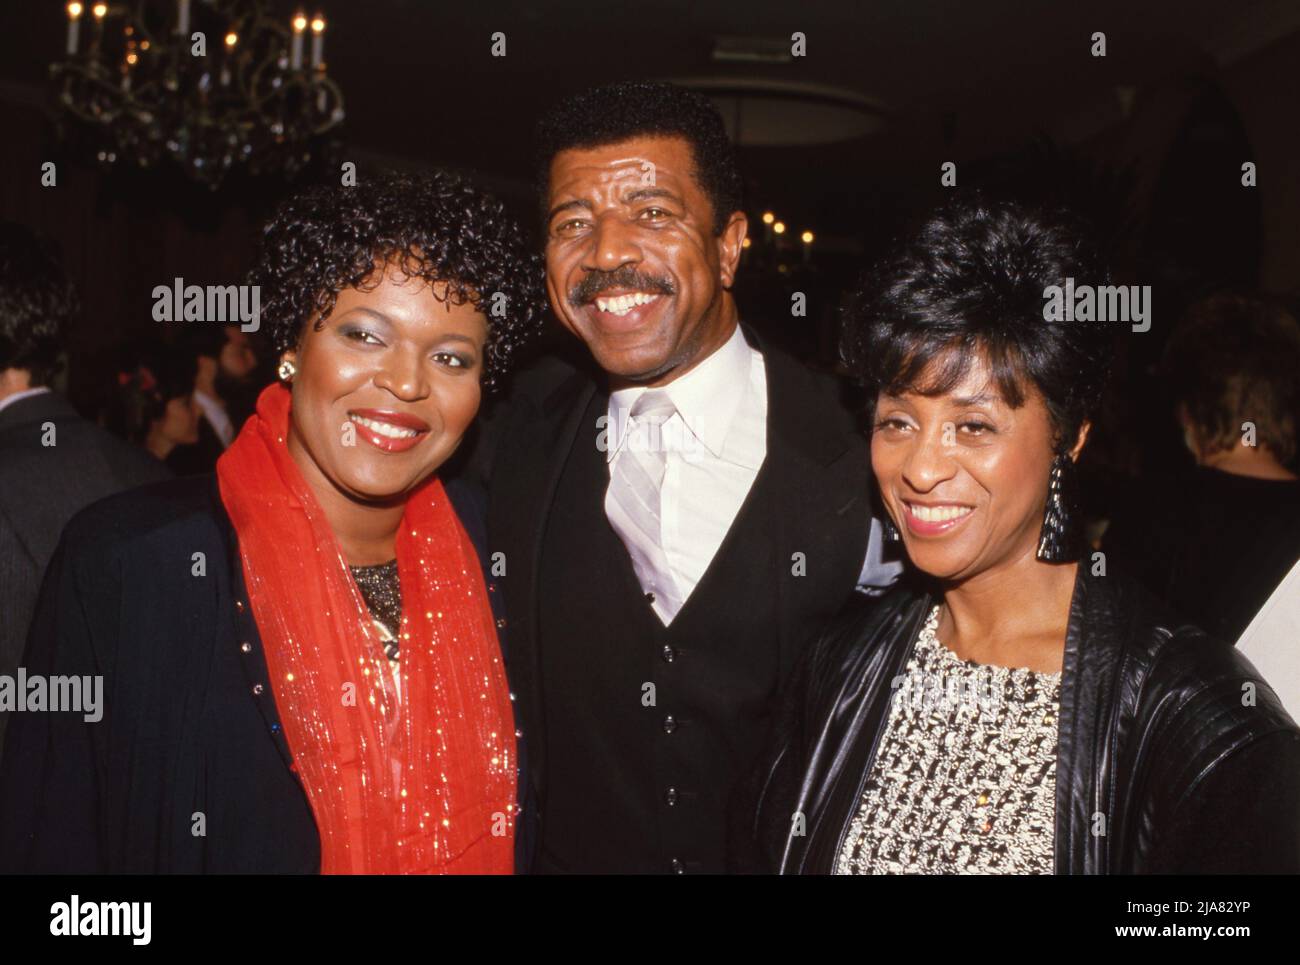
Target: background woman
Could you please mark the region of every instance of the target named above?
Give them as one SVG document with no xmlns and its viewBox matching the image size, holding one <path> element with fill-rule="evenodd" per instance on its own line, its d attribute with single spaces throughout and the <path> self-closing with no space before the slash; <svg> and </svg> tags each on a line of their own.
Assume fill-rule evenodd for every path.
<svg viewBox="0 0 1300 965">
<path fill-rule="evenodd" d="M 178 475 L 187 448 L 198 442 L 201 410 L 194 395 L 197 358 L 182 347 L 164 347 L 146 360 L 138 360 L 131 370 L 119 372 L 117 393 L 110 420 L 113 429 L 143 448 Z"/>
<path fill-rule="evenodd" d="M 474 547 L 436 474 L 476 416 L 482 387 L 498 380 L 540 319 L 540 267 L 500 205 L 458 178 L 441 174 L 426 179 L 370 176 L 358 187 L 314 189 L 286 204 L 269 224 L 252 282 L 261 286 L 262 319 L 281 352 L 280 374 L 211 476 L 177 480 L 97 503 L 70 522 L 48 573 L 28 643 L 27 673 L 102 676 L 104 700 L 93 713 L 16 713 L 0 771 L 0 863 L 5 871 L 421 873 L 511 871 L 516 778 L 515 730 L 488 595 Z"/>
<path fill-rule="evenodd" d="M 788 873 L 1002 872 L 1079 873 L 1293 871 L 1300 869 L 1300 732 L 1251 665 L 1235 652 L 1159 612 L 1142 591 L 1106 573 L 1103 559 L 1080 560 L 1071 493 L 1074 464 L 1089 435 L 1088 415 L 1103 386 L 1112 334 L 1103 323 L 1046 323 L 1042 313 L 1047 286 L 1104 282 L 1079 233 L 1068 222 L 1016 206 L 966 200 L 934 216 L 866 286 L 851 320 L 850 355 L 874 398 L 872 460 L 880 491 L 915 572 L 880 602 L 854 609 L 824 632 L 807 657 L 768 759 L 751 784 L 758 803 L 741 845 L 758 849 L 754 867 Z"/>
</svg>

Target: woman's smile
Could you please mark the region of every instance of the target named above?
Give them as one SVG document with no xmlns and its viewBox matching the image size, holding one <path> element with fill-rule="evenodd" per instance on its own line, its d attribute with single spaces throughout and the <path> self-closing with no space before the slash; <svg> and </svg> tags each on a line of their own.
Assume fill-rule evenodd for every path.
<svg viewBox="0 0 1300 965">
<path fill-rule="evenodd" d="M 914 535 L 921 538 L 945 536 L 961 526 L 973 515 L 974 507 L 965 504 L 953 503 L 924 503 L 917 501 L 901 500 L 905 510 L 904 517 L 907 528 Z"/>
<path fill-rule="evenodd" d="M 428 423 L 418 417 L 393 411 L 394 410 L 366 409 L 349 410 L 348 414 L 359 436 L 371 445 L 384 452 L 393 453 L 408 451 L 428 436 L 430 429 Z"/>
</svg>

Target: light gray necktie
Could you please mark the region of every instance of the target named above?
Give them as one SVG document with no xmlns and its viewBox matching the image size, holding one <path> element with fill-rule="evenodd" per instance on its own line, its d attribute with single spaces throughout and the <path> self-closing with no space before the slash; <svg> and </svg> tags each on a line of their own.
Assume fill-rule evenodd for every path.
<svg viewBox="0 0 1300 965">
<path fill-rule="evenodd" d="M 615 460 L 607 496 L 607 517 L 627 549 L 643 592 L 653 594 L 657 609 L 670 620 L 682 604 L 676 584 L 665 565 L 661 513 L 661 493 L 667 462 L 662 427 L 677 411 L 664 389 L 649 389 L 640 396 L 630 410 L 627 444 Z M 610 502 L 616 503 L 618 511 L 614 512 Z"/>
</svg>

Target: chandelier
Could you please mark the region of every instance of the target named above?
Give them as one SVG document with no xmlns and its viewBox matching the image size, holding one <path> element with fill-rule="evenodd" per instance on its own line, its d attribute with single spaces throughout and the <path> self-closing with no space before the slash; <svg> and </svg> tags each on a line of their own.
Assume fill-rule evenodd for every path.
<svg viewBox="0 0 1300 965">
<path fill-rule="evenodd" d="M 233 168 L 242 167 L 252 173 L 292 177 L 311 159 L 313 148 L 345 118 L 340 88 L 327 76 L 324 57 L 325 21 L 320 12 L 311 17 L 299 9 L 285 24 L 268 14 L 264 0 L 183 0 L 167 5 L 136 0 L 116 3 L 71 1 L 67 5 L 66 59 L 51 66 L 66 133 L 88 143 L 89 150 L 107 167 L 125 162 L 147 170 L 173 160 L 194 180 L 215 189 Z"/>
</svg>

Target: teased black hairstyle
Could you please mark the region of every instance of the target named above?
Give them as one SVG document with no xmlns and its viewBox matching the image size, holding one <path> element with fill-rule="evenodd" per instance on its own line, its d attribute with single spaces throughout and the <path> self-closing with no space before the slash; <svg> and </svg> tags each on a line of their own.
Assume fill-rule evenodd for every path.
<svg viewBox="0 0 1300 965">
<path fill-rule="evenodd" d="M 1045 322 L 1046 289 L 1073 278 L 1076 285 L 1106 285 L 1106 272 L 1083 223 L 1069 213 L 968 194 L 959 196 L 931 216 L 865 279 L 846 307 L 842 352 L 844 360 L 869 391 L 870 405 L 879 390 L 894 395 L 909 390 L 932 396 L 949 391 L 962 379 L 975 356 L 988 360 L 994 385 L 1012 408 L 1024 404 L 1027 384 L 1041 392 L 1052 420 L 1057 452 L 1071 449 L 1083 422 L 1092 414 L 1107 380 L 1114 349 L 1113 323 L 1092 321 Z"/>
<path fill-rule="evenodd" d="M 52 251 L 27 228 L 15 223 L 0 224 L 0 370 L 11 368 L 29 370 L 32 386 L 48 385 L 57 371 L 65 328 L 80 309 L 78 295 Z"/>
<path fill-rule="evenodd" d="M 712 205 L 714 234 L 721 234 L 731 214 L 742 207 L 742 185 L 733 149 L 720 114 L 706 96 L 669 83 L 639 81 L 618 83 L 583 91 L 555 105 L 539 122 L 536 135 L 536 173 L 544 220 L 546 216 L 550 166 L 555 156 L 564 150 L 600 147 L 644 136 L 674 136 L 684 138 L 691 147 L 696 180 Z"/>
<path fill-rule="evenodd" d="M 455 305 L 468 303 L 484 313 L 489 325 L 483 376 L 484 389 L 498 388 L 500 378 L 510 370 L 519 350 L 540 330 L 543 317 L 543 270 L 540 257 L 528 248 L 517 224 L 501 203 L 458 175 L 440 171 L 427 175 L 387 173 L 360 177 L 357 186 L 318 186 L 305 191 L 284 203 L 265 227 L 258 261 L 250 273 L 250 283 L 261 286 L 261 318 L 278 353 L 297 346 L 307 320 L 319 312 L 320 324 L 332 310 L 340 290 L 365 287 L 379 283 L 372 273 L 378 265 L 391 260 L 409 277 L 447 284 L 447 295 Z"/>
</svg>

